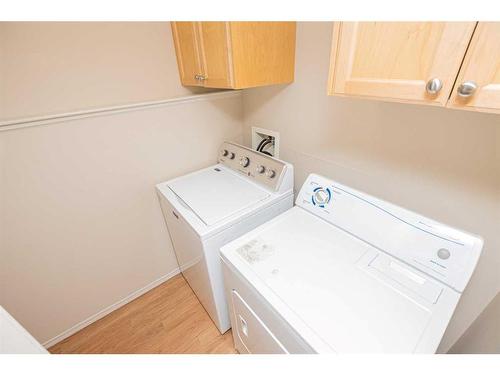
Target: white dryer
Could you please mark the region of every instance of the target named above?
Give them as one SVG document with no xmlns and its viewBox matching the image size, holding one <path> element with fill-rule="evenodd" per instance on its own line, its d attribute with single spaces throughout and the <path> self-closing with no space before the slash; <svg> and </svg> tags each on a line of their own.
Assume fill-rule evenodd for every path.
<svg viewBox="0 0 500 375">
<path fill-rule="evenodd" d="M 285 211 L 293 207 L 293 169 L 292 165 L 245 147 L 226 141 L 221 147 L 217 164 L 175 179 L 161 183 L 156 186 L 161 206 L 181 272 L 222 334 L 230 328 L 230 321 L 224 291 L 223 280 L 219 253 L 220 247 Z"/>
<path fill-rule="evenodd" d="M 482 250 L 483 242 L 479 237 L 457 230 L 317 175 L 309 175 L 297 198 L 295 207 L 223 247 L 221 251 L 227 295 L 230 307 L 234 341 L 237 350 L 244 353 L 332 353 L 401 352 L 435 353 L 457 304 L 472 274 Z"/>
</svg>

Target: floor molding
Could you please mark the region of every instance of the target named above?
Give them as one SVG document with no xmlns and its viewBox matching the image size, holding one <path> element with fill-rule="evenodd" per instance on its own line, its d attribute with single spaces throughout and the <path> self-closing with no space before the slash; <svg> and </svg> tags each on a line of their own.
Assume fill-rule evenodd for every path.
<svg viewBox="0 0 500 375">
<path fill-rule="evenodd" d="M 48 340 L 42 344 L 45 348 L 49 348 L 98 320 L 128 303 L 146 293 L 157 286 L 180 273 L 180 269 L 174 269 L 174 270 L 132 293 L 121 300 L 105 308 L 97 313 L 82 321 L 54 337 Z"/>
</svg>

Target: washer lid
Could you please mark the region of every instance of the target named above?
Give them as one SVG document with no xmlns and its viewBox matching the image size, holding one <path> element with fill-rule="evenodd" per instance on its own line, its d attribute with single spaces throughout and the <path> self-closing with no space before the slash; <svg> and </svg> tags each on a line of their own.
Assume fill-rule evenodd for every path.
<svg viewBox="0 0 500 375">
<path fill-rule="evenodd" d="M 174 180 L 168 184 L 169 188 L 208 226 L 213 225 L 222 220 L 271 196 L 268 192 L 233 172 L 221 167 L 217 166 L 216 167 L 205 169 L 179 178 Z"/>
</svg>

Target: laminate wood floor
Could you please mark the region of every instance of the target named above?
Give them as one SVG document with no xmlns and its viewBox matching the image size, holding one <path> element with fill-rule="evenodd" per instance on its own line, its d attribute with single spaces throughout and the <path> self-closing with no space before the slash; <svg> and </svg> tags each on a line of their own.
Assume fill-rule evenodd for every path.
<svg viewBox="0 0 500 375">
<path fill-rule="evenodd" d="M 50 353 L 174 353 L 189 353 L 194 354 L 207 353 L 235 353 L 231 331 L 221 335 L 213 323 L 182 275 L 177 275 L 140 297 L 92 324 L 50 348 Z"/>
</svg>

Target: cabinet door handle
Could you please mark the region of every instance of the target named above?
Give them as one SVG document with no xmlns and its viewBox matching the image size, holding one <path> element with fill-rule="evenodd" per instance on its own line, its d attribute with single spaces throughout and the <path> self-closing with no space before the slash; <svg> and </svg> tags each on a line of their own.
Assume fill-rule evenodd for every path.
<svg viewBox="0 0 500 375">
<path fill-rule="evenodd" d="M 208 77 L 205 75 L 199 74 L 195 74 L 194 78 L 196 79 L 194 80 L 202 81 L 206 80 Z"/>
<path fill-rule="evenodd" d="M 442 81 L 438 78 L 433 78 L 429 80 L 426 85 L 426 89 L 427 93 L 431 95 L 435 95 L 439 93 L 439 92 L 442 88 Z"/>
<path fill-rule="evenodd" d="M 477 83 L 473 81 L 465 81 L 458 87 L 457 92 L 458 96 L 465 98 L 471 97 L 475 92 L 477 88 Z"/>
</svg>

